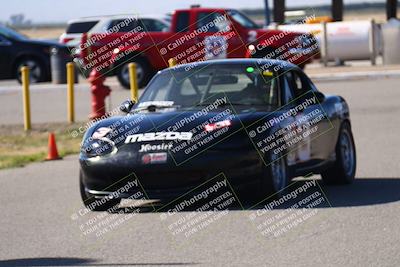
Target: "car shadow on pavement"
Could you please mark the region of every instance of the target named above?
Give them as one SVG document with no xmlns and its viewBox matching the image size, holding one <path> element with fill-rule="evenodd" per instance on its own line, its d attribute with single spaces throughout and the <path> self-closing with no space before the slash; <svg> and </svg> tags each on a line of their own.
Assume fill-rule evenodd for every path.
<svg viewBox="0 0 400 267">
<path fill-rule="evenodd" d="M 329 205 L 316 206 L 316 208 L 345 207 L 363 206 L 383 204 L 400 201 L 400 178 L 356 178 L 353 184 L 333 186 L 324 185 L 320 179 L 303 179 L 297 180 L 295 188 L 301 187 L 310 181 L 314 181 L 318 183 L 318 190 L 328 201 Z M 239 194 L 238 198 L 240 202 L 235 202 L 226 209 L 230 210 L 254 210 L 264 208 L 266 204 L 280 198 L 276 196 L 255 197 L 251 192 L 246 194 Z M 157 212 L 166 212 L 174 208 L 178 200 L 173 201 L 169 200 L 152 203 L 152 205 L 133 206 L 123 206 L 113 211 L 113 213 L 133 213 L 138 212 L 139 207 L 140 213 Z M 182 212 L 193 211 L 204 205 L 204 200 L 194 205 L 185 208 Z M 282 205 L 273 207 L 275 209 L 286 209 L 292 205 L 295 201 L 291 201 Z M 287 190 L 283 194 L 290 194 L 292 190 Z"/>
<path fill-rule="evenodd" d="M 337 186 L 326 186 L 322 184 L 321 186 L 332 206 L 333 207 L 346 207 L 363 206 L 383 204 L 400 201 L 400 178 L 356 178 L 353 184 Z"/>
<path fill-rule="evenodd" d="M 75 258 L 65 257 L 67 258 L 60 257 L 56 257 L 52 258 L 48 257 L 43 257 L 39 258 L 24 258 L 18 259 L 0 260 L 0 267 L 14 267 L 37 266 L 179 266 L 196 265 L 200 263 L 184 262 L 158 263 L 104 263 L 99 262 L 95 259 Z"/>
</svg>

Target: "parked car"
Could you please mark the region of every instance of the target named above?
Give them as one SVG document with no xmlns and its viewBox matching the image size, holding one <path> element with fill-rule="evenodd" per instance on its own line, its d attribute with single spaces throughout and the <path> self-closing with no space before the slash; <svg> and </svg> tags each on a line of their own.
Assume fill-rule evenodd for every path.
<svg viewBox="0 0 400 267">
<path fill-rule="evenodd" d="M 138 22 L 144 24 L 148 31 L 164 31 L 170 28 L 170 22 L 168 22 L 168 16 L 159 16 L 145 15 L 141 16 L 129 15 L 110 15 L 108 16 L 95 17 L 76 19 L 72 20 L 68 22 L 68 26 L 65 33 L 60 36 L 60 42 L 68 45 L 69 46 L 75 46 L 79 45 L 83 33 L 89 32 L 93 34 L 94 33 L 103 33 L 109 30 L 120 22 L 125 20 L 131 18 L 136 20 L 136 22 L 128 25 L 120 30 L 123 31 L 129 31 L 130 28 L 135 27 Z"/>
<path fill-rule="evenodd" d="M 251 56 L 257 58 L 270 58 L 287 60 L 302 67 L 311 61 L 319 51 L 318 44 L 314 41 L 314 37 L 309 34 L 284 31 L 263 29 L 239 11 L 233 9 L 192 7 L 194 8 L 177 10 L 172 14 L 170 30 L 161 32 L 151 32 L 133 27 L 129 27 L 129 34 L 122 30 L 99 34 L 93 33 L 86 40 L 82 40 L 80 47 L 88 49 L 82 49 L 81 58 L 86 69 L 90 68 L 103 69 L 105 74 L 116 75 L 120 82 L 125 88 L 129 88 L 129 76 L 128 65 L 132 62 L 136 64 L 138 82 L 140 87 L 145 86 L 156 72 L 168 66 L 168 60 L 174 58 L 178 64 L 182 64 L 212 59 L 249 57 L 249 50 L 251 50 Z"/>
<path fill-rule="evenodd" d="M 20 68 L 27 65 L 30 69 L 30 82 L 33 83 L 47 81 L 51 81 L 50 60 L 50 51 L 51 47 L 58 46 L 61 44 L 52 41 L 36 40 L 30 39 L 27 37 L 10 28 L 4 26 L 0 26 L 0 79 L 17 79 L 21 82 Z"/>
<path fill-rule="evenodd" d="M 65 44 L 75 39 L 76 39 L 80 40 L 82 33 L 86 33 L 87 32 L 91 29 L 100 21 L 101 17 L 89 17 L 87 18 L 83 18 L 75 19 L 68 21 L 66 30 L 59 38 L 59 42 Z"/>
<path fill-rule="evenodd" d="M 116 116 L 100 121 L 87 130 L 81 144 L 80 163 L 80 186 L 82 199 L 86 207 L 93 210 L 105 210 L 118 204 L 122 198 L 130 198 L 138 187 L 125 187 L 135 180 L 139 180 L 143 191 L 149 199 L 174 199 L 192 191 L 222 172 L 236 192 L 243 191 L 253 194 L 261 193 L 264 198 L 274 194 L 282 194 L 293 177 L 306 176 L 310 173 L 321 174 L 324 184 L 348 184 L 354 181 L 356 169 L 356 151 L 353 138 L 348 104 L 341 96 L 325 95 L 319 91 L 303 71 L 296 66 L 285 61 L 257 59 L 208 60 L 197 64 L 183 64 L 158 72 L 148 85 L 137 103 L 128 100 L 120 108 L 127 116 Z"/>
</svg>

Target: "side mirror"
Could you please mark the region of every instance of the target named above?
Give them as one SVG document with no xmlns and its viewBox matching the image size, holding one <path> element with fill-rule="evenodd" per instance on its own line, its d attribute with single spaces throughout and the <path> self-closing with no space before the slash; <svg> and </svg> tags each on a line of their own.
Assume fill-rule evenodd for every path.
<svg viewBox="0 0 400 267">
<path fill-rule="evenodd" d="M 121 111 L 121 112 L 125 113 L 129 113 L 134 105 L 136 104 L 136 102 L 132 100 L 127 100 L 120 104 L 119 108 Z"/>
</svg>

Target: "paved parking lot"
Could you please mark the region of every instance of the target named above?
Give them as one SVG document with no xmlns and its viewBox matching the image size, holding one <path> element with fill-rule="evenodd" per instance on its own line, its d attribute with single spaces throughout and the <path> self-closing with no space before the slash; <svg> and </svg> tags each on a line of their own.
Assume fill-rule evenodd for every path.
<svg viewBox="0 0 400 267">
<path fill-rule="evenodd" d="M 0 171 L 0 195 L 2 215 L 0 219 L 0 266 L 74 266 L 78 265 L 99 266 L 279 266 L 287 265 L 304 266 L 397 266 L 400 261 L 400 187 L 399 142 L 400 93 L 399 88 L 400 78 L 369 80 L 356 80 L 345 82 L 320 82 L 316 84 L 322 92 L 343 95 L 349 103 L 357 152 L 358 165 L 355 183 L 349 186 L 321 187 L 331 206 L 316 209 L 316 215 L 280 237 L 264 237 L 248 219 L 253 210 L 232 209 L 216 223 L 207 228 L 199 235 L 183 240 L 172 235 L 159 213 L 149 212 L 132 216 L 132 213 L 116 214 L 116 218 L 125 222 L 103 237 L 97 239 L 83 236 L 79 227 L 70 216 L 82 208 L 78 186 L 78 167 L 77 156 L 70 156 L 61 161 L 37 163 L 21 168 Z M 31 98 L 33 103 L 39 103 L 33 109 L 33 122 L 40 120 L 39 112 L 57 113 L 57 119 L 62 111 L 52 109 L 66 104 L 60 99 L 55 99 L 62 89 L 52 90 L 44 90 Z M 11 92 L 0 96 L 1 123 L 8 122 L 9 117 L 19 118 L 12 112 L 4 113 L 19 101 L 17 93 Z M 127 97 L 129 93 L 118 88 L 112 93 L 113 104 Z M 88 100 L 88 93 L 83 87 L 77 92 L 78 104 Z M 89 110 L 81 106 L 78 110 L 79 118 L 83 118 Z M 280 212 L 280 210 L 270 211 L 270 217 Z M 318 175 L 311 177 L 319 182 Z"/>
</svg>

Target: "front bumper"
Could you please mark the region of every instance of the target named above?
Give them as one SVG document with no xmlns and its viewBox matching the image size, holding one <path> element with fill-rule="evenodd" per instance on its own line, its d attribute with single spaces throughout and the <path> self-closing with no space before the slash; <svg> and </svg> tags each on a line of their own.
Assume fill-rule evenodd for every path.
<svg viewBox="0 0 400 267">
<path fill-rule="evenodd" d="M 254 149 L 244 150 L 220 151 L 210 149 L 180 164 L 169 153 L 167 162 L 160 164 L 144 164 L 139 161 L 141 157 L 141 153 L 134 153 L 127 151 L 119 151 L 114 155 L 93 161 L 80 155 L 80 163 L 83 176 L 82 181 L 85 187 L 86 191 L 96 196 L 106 195 L 122 187 L 130 181 L 137 179 L 145 194 L 150 198 L 170 198 L 177 197 L 199 186 L 207 183 L 217 176 L 226 178 L 232 187 L 239 190 L 245 187 L 259 184 L 263 168 L 262 160 Z M 121 194 L 121 198 L 129 197 L 130 191 L 125 194 Z"/>
</svg>

